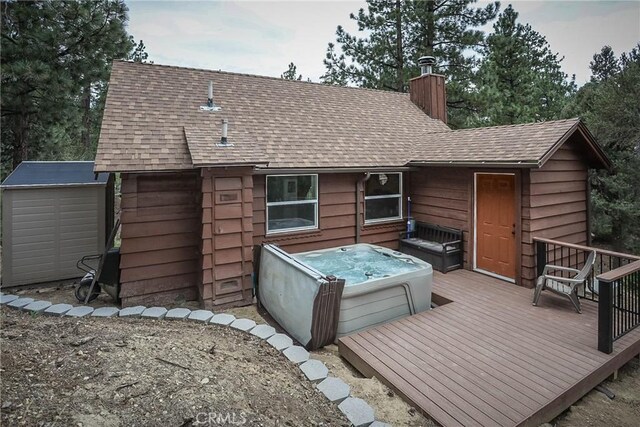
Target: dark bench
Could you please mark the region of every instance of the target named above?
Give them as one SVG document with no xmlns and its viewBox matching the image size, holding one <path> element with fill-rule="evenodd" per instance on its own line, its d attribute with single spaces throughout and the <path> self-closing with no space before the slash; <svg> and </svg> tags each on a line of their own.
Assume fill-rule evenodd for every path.
<svg viewBox="0 0 640 427">
<path fill-rule="evenodd" d="M 431 264 L 433 268 L 441 272 L 445 273 L 462 267 L 463 258 L 462 241 L 462 231 L 455 229 L 424 223 L 416 222 L 415 230 L 409 238 L 406 233 L 402 233 L 400 241 L 400 251 L 407 254 L 414 256 Z"/>
</svg>

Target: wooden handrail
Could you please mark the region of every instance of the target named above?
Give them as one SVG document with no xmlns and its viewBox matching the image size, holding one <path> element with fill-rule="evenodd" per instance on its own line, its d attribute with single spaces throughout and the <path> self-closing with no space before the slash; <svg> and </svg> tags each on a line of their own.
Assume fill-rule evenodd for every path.
<svg viewBox="0 0 640 427">
<path fill-rule="evenodd" d="M 594 247 L 591 247 L 575 244 L 549 239 L 538 237 L 533 237 L 533 241 L 537 241 L 545 243 L 557 245 L 571 248 L 586 251 L 595 251 L 600 254 L 614 257 L 625 258 L 631 260 L 640 260 L 640 256 L 635 255 L 616 252 L 602 249 Z"/>
<path fill-rule="evenodd" d="M 635 272 L 640 270 L 640 260 L 620 267 L 610 271 L 597 276 L 597 279 L 600 281 L 612 282 L 618 280 L 623 277 L 627 275 Z"/>
</svg>

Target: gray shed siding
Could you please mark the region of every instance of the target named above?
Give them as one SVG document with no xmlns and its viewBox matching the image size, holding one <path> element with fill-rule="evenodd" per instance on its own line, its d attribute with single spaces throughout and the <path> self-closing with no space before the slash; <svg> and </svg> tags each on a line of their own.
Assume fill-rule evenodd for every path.
<svg viewBox="0 0 640 427">
<path fill-rule="evenodd" d="M 2 235 L 3 239 L 2 264 L 2 286 L 13 286 L 75 278 L 83 275 L 76 267 L 77 260 L 85 255 L 101 253 L 104 249 L 105 239 L 105 185 L 86 185 L 82 186 L 40 187 L 2 189 Z"/>
</svg>

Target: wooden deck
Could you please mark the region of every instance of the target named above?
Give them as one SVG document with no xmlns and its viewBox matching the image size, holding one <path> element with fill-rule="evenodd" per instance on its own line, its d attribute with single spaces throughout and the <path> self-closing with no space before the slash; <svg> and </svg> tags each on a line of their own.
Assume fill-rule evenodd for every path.
<svg viewBox="0 0 640 427">
<path fill-rule="evenodd" d="M 597 304 L 583 300 L 583 314 L 576 314 L 568 300 L 547 292 L 543 293 L 539 308 L 531 305 L 533 290 L 523 288 L 474 272 L 458 270 L 445 275 L 436 272 L 434 276 L 434 302 L 452 301 L 437 308 L 340 339 L 339 353 L 366 376 L 375 376 L 419 409 L 444 426 L 536 426 L 554 418 L 640 352 L 640 327 L 614 342 L 614 352 L 609 355 L 597 351 Z"/>
</svg>

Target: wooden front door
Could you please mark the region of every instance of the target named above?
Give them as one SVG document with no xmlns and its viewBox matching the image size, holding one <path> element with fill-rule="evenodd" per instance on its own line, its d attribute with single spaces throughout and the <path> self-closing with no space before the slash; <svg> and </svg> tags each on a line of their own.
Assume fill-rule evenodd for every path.
<svg viewBox="0 0 640 427">
<path fill-rule="evenodd" d="M 476 174 L 476 268 L 488 272 L 504 277 L 515 280 L 516 271 L 515 200 L 515 176 L 499 174 Z"/>
</svg>

